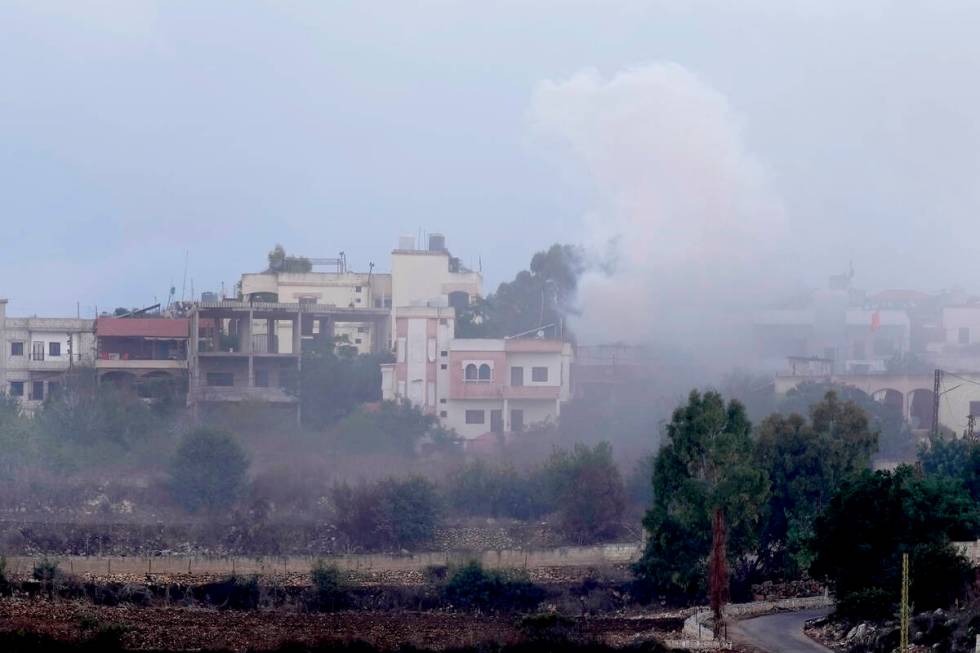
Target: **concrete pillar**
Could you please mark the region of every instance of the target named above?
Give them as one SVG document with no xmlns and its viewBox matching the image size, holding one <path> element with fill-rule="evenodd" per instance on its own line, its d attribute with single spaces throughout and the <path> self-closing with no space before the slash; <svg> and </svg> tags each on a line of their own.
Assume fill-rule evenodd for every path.
<svg viewBox="0 0 980 653">
<path fill-rule="evenodd" d="M 266 320 L 267 324 L 267 353 L 278 353 L 276 328 L 277 323 L 275 319 L 270 318 Z"/>
<path fill-rule="evenodd" d="M 245 345 L 244 351 L 248 354 L 248 377 L 247 384 L 250 389 L 255 386 L 254 372 L 254 362 L 253 339 L 252 335 L 254 314 L 252 310 L 249 310 L 247 320 L 247 327 L 244 331 Z"/>
<path fill-rule="evenodd" d="M 298 311 L 292 325 L 292 353 L 297 356 L 301 356 L 301 345 L 302 337 L 301 333 L 302 329 L 302 313 Z"/>
<path fill-rule="evenodd" d="M 188 378 L 188 388 L 187 399 L 188 405 L 194 405 L 196 397 L 195 395 L 199 382 L 199 368 L 198 361 L 199 341 L 198 337 L 199 331 L 199 314 L 197 309 L 193 309 L 190 318 L 190 327 L 187 350 Z"/>
</svg>

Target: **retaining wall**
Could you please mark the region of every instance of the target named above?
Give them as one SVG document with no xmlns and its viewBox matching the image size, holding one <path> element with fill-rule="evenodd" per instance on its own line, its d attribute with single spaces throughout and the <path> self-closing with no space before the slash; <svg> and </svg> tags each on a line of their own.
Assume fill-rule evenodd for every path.
<svg viewBox="0 0 980 653">
<path fill-rule="evenodd" d="M 148 557 L 130 556 L 101 557 L 97 556 L 52 556 L 64 571 L 81 575 L 141 574 L 200 575 L 256 574 L 260 575 L 309 573 L 314 563 L 320 560 L 344 570 L 359 571 L 405 571 L 422 570 L 430 566 L 457 565 L 476 559 L 489 568 L 597 567 L 615 564 L 627 564 L 637 560 L 641 546 L 635 542 L 591 546 L 575 546 L 536 550 L 495 550 L 480 552 L 434 552 L 399 555 L 377 554 L 358 554 L 334 556 L 235 557 L 165 556 Z M 29 573 L 42 558 L 38 556 L 15 556 L 8 558 L 8 570 L 16 575 Z"/>
</svg>

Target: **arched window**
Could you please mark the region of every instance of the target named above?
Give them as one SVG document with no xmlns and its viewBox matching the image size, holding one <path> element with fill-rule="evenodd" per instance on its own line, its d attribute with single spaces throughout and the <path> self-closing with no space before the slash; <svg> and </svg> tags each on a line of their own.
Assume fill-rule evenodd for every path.
<svg viewBox="0 0 980 653">
<path fill-rule="evenodd" d="M 476 365 L 471 363 L 465 367 L 465 381 L 474 381 L 478 379 L 478 369 Z"/>
<path fill-rule="evenodd" d="M 479 380 L 484 381 L 491 381 L 491 367 L 487 364 L 482 364 L 479 369 Z"/>
</svg>

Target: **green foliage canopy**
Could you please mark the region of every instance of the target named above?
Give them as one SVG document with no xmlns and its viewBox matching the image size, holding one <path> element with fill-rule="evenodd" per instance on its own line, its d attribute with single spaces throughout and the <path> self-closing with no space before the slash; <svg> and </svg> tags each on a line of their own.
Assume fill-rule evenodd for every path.
<svg viewBox="0 0 980 653">
<path fill-rule="evenodd" d="M 745 567 L 758 541 L 759 524 L 768 494 L 768 478 L 753 463 L 753 444 L 750 436 L 751 426 L 740 403 L 732 400 L 726 405 L 719 393 L 692 391 L 686 405 L 676 409 L 667 428 L 667 441 L 657 455 L 653 472 L 654 502 L 643 521 L 649 536 L 644 553 L 634 568 L 639 580 L 638 587 L 649 596 L 660 595 L 673 599 L 692 600 L 705 595 L 706 564 L 711 538 L 711 516 L 718 507 L 724 512 L 728 530 L 728 557 Z"/>
<path fill-rule="evenodd" d="M 187 511 L 194 512 L 201 510 L 213 511 L 229 507 L 241 496 L 247 485 L 248 456 L 236 439 L 228 432 L 207 428 L 199 428 L 186 434 L 181 441 L 171 464 L 170 485 L 172 495 Z"/>
</svg>

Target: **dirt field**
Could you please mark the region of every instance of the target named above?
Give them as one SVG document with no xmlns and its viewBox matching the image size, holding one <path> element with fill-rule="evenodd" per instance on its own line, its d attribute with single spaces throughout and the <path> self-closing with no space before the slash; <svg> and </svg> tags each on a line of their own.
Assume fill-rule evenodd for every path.
<svg viewBox="0 0 980 653">
<path fill-rule="evenodd" d="M 312 644 L 361 640 L 380 648 L 391 649 L 406 645 L 435 650 L 493 644 L 513 644 L 526 640 L 527 635 L 515 618 L 428 612 L 350 612 L 331 614 L 308 614 L 273 611 L 223 611 L 204 609 L 168 608 L 102 607 L 76 602 L 0 599 L 0 631 L 25 630 L 67 641 L 82 641 L 98 629 L 110 626 L 122 629 L 122 646 L 128 649 L 191 650 L 204 648 L 243 651 L 247 649 L 270 649 L 291 641 Z M 665 615 L 642 617 L 602 617 L 576 620 L 573 626 L 577 641 L 592 641 L 618 646 L 661 637 L 679 624 L 677 617 Z"/>
</svg>

